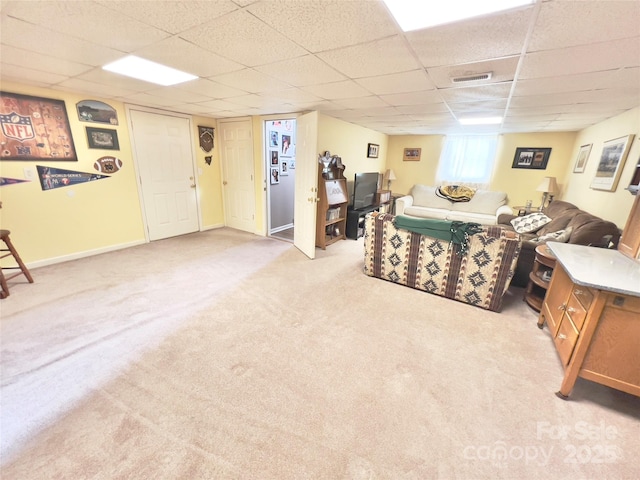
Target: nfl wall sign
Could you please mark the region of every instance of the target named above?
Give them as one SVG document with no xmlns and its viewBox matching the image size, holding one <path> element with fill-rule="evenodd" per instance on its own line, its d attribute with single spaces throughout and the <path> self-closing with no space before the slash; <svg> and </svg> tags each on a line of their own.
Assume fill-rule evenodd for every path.
<svg viewBox="0 0 640 480">
<path fill-rule="evenodd" d="M 122 161 L 118 158 L 111 156 L 105 156 L 96 160 L 94 164 L 94 169 L 101 173 L 110 174 L 117 173 L 122 167 Z"/>
</svg>

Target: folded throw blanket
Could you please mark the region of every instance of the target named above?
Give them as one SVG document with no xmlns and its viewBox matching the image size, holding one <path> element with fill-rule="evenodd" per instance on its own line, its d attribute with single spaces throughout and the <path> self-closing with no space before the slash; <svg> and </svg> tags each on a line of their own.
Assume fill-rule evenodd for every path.
<svg viewBox="0 0 640 480">
<path fill-rule="evenodd" d="M 447 199 L 451 201 L 458 202 L 469 202 L 475 193 L 475 189 L 469 187 L 456 185 L 447 185 L 445 186 L 441 186 L 436 189 L 436 196 Z"/>
<path fill-rule="evenodd" d="M 459 255 L 464 255 L 468 248 L 468 242 L 469 236 L 483 231 L 483 227 L 477 223 L 470 223 L 466 222 L 415 218 L 399 215 L 394 218 L 394 223 L 396 228 L 408 230 L 423 235 L 447 241 L 454 245 L 455 252 Z"/>
</svg>

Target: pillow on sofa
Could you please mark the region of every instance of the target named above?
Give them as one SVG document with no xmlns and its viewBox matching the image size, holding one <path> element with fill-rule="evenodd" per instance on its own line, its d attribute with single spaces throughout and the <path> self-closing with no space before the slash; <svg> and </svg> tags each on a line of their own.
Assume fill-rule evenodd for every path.
<svg viewBox="0 0 640 480">
<path fill-rule="evenodd" d="M 441 198 L 436 195 L 436 188 L 431 186 L 416 184 L 413 187 L 410 193 L 413 198 L 413 206 L 427 207 L 432 208 L 438 208 L 447 210 L 451 210 L 452 206 L 452 202 L 446 199 Z"/>
<path fill-rule="evenodd" d="M 548 241 L 554 241 L 564 243 L 568 241 L 571 235 L 573 228 L 569 227 L 565 229 L 554 232 L 548 233 L 535 238 L 530 241 L 534 243 L 542 244 Z"/>
<path fill-rule="evenodd" d="M 535 232 L 552 220 L 542 212 L 537 212 L 521 217 L 517 217 L 511 220 L 510 224 L 511 223 L 515 231 L 520 234 L 527 233 Z"/>
</svg>

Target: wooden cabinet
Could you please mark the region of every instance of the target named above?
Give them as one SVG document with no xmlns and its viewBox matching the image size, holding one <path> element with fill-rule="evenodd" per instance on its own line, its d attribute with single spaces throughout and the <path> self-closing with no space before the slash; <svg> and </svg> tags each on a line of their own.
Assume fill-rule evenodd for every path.
<svg viewBox="0 0 640 480">
<path fill-rule="evenodd" d="M 346 222 L 348 202 L 347 184 L 343 172 L 344 168 L 341 163 L 330 165 L 324 169 L 318 164 L 318 195 L 316 229 L 316 246 L 323 249 L 335 242 L 346 238 Z"/>
<path fill-rule="evenodd" d="M 541 329 L 546 321 L 564 369 L 564 377 L 557 395 L 565 400 L 572 390 L 578 376 L 599 383 L 636 395 L 640 396 L 640 316 L 640 297 L 583 286 L 573 282 L 562 265 L 557 264 L 538 320 L 538 325 Z"/>
<path fill-rule="evenodd" d="M 539 312 L 541 309 L 544 297 L 549 286 L 551 275 L 555 266 L 555 258 L 546 245 L 539 245 L 535 250 L 535 256 L 533 268 L 529 275 L 529 281 L 525 291 L 524 300 L 534 309 Z"/>
<path fill-rule="evenodd" d="M 618 245 L 618 250 L 625 255 L 636 260 L 640 255 L 640 195 L 636 195 L 633 205 Z"/>
</svg>

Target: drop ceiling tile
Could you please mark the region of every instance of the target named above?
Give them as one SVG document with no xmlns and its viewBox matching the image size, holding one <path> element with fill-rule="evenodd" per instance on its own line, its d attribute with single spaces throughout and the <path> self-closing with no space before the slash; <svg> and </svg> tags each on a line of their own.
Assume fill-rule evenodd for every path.
<svg viewBox="0 0 640 480">
<path fill-rule="evenodd" d="M 386 95 L 380 95 L 380 98 L 390 105 L 399 106 L 407 106 L 431 104 L 443 102 L 440 93 L 436 90 L 431 90 L 429 91 L 425 91 L 405 93 Z"/>
<path fill-rule="evenodd" d="M 94 43 L 98 43 L 125 52 L 130 52 L 136 49 L 167 37 L 168 33 L 159 29 L 135 20 L 128 16 L 114 11 L 94 2 L 85 1 L 81 2 L 59 1 L 25 1 L 12 8 L 11 16 L 36 25 Z"/>
<path fill-rule="evenodd" d="M 196 93 L 181 89 L 169 89 L 162 87 L 149 90 L 146 93 L 162 98 L 167 99 L 173 102 L 173 104 L 180 103 L 199 103 L 212 100 L 213 98 L 209 96 Z"/>
<path fill-rule="evenodd" d="M 527 117 L 533 115 L 555 115 L 560 114 L 567 111 L 569 107 L 568 105 L 540 105 L 528 107 L 515 107 L 511 104 L 510 107 L 506 113 L 507 116 L 512 117 Z"/>
<path fill-rule="evenodd" d="M 138 56 L 202 77 L 208 77 L 239 70 L 245 68 L 243 65 L 206 50 L 185 40 L 178 37 L 172 37 L 137 50 L 133 53 Z"/>
<path fill-rule="evenodd" d="M 44 27 L 40 27 L 23 21 L 7 17 L 2 15 L 2 44 L 33 51 L 42 54 L 86 65 L 99 66 L 115 60 L 123 56 L 123 52 L 94 43 L 74 38 L 68 35 L 56 32 Z"/>
<path fill-rule="evenodd" d="M 519 77 L 521 79 L 539 78 L 586 73 L 616 69 L 623 67 L 635 67 L 640 66 L 640 37 L 631 38 L 589 45 L 564 48 L 550 51 L 536 52 L 525 55 Z"/>
<path fill-rule="evenodd" d="M 118 74 L 98 68 L 95 68 L 90 71 L 75 77 L 77 79 L 107 86 L 114 86 L 132 91 L 144 91 L 158 88 L 158 86 L 149 82 L 144 81 Z"/>
<path fill-rule="evenodd" d="M 501 83 L 457 88 L 440 89 L 439 92 L 442 98 L 448 102 L 462 102 L 483 100 L 504 99 L 508 99 L 511 90 L 512 82 L 505 82 Z"/>
<path fill-rule="evenodd" d="M 238 5 L 230 0 L 204 1 L 191 0 L 187 1 L 165 1 L 160 4 L 153 5 L 148 1 L 128 0 L 124 1 L 114 0 L 103 0 L 96 2 L 109 9 L 113 10 L 170 33 L 175 34 L 209 21 L 238 9 Z"/>
<path fill-rule="evenodd" d="M 354 81 L 349 80 L 345 81 L 303 87 L 302 90 L 327 100 L 335 100 L 340 99 L 371 96 L 369 92 L 354 82 Z"/>
<path fill-rule="evenodd" d="M 233 111 L 239 105 L 226 100 L 212 100 L 214 101 L 208 101 L 196 104 L 212 110 L 227 111 Z"/>
<path fill-rule="evenodd" d="M 399 35 L 367 43 L 318 53 L 317 56 L 335 69 L 351 78 L 358 78 L 410 71 L 420 67 L 405 43 Z"/>
<path fill-rule="evenodd" d="M 198 78 L 192 81 L 177 85 L 174 88 L 178 90 L 182 90 L 195 93 L 216 99 L 235 97 L 238 96 L 245 95 L 249 92 L 240 89 L 229 87 L 220 83 L 207 79 Z"/>
<path fill-rule="evenodd" d="M 248 94 L 250 95 L 246 95 L 235 97 L 229 100 L 228 102 L 249 107 L 257 108 L 274 107 L 280 107 L 285 104 L 281 101 L 273 98 L 269 96 L 253 94 Z"/>
<path fill-rule="evenodd" d="M 360 108 L 385 107 L 389 107 L 389 105 L 387 104 L 377 96 L 370 96 L 366 97 L 348 98 L 342 99 L 338 99 L 333 102 L 343 107 L 348 109 L 355 108 L 362 109 Z"/>
<path fill-rule="evenodd" d="M 295 86 L 303 86 L 347 80 L 345 76 L 341 74 L 314 55 L 306 55 L 304 56 L 286 60 L 267 65 L 256 67 L 256 70 L 266 74 Z"/>
<path fill-rule="evenodd" d="M 536 95 L 521 97 L 513 97 L 510 104 L 514 108 L 529 107 L 545 105 L 569 105 L 579 103 L 588 103 L 592 97 L 593 92 L 571 92 L 569 93 L 563 93 L 544 95 Z"/>
<path fill-rule="evenodd" d="M 518 81 L 514 90 L 514 96 L 544 95 L 546 94 L 594 90 L 612 83 L 616 77 L 616 70 L 610 70 L 608 71 L 595 72 L 580 74 L 559 76 L 551 76 L 542 78 L 530 79 L 523 79 Z"/>
<path fill-rule="evenodd" d="M 12 78 L 18 80 L 18 84 L 21 77 L 32 82 L 37 82 L 38 84 L 50 86 L 66 80 L 70 77 L 56 74 L 55 73 L 43 72 L 43 71 L 16 65 L 4 64 L 4 54 L 3 57 L 3 61 L 0 65 L 1 65 L 2 76 L 3 80 Z"/>
<path fill-rule="evenodd" d="M 139 92 L 135 93 L 132 93 L 128 95 L 119 96 L 118 99 L 125 103 L 129 103 L 149 106 L 166 107 L 176 105 L 177 101 L 167 98 L 165 98 L 143 92 Z"/>
<path fill-rule="evenodd" d="M 287 59 L 301 56 L 307 53 L 304 49 L 253 16 L 245 11 L 236 11 L 180 34 L 181 37 L 209 51 L 220 54 L 227 58 L 231 58 L 240 63 L 247 66 L 254 66 L 268 64 Z"/>
<path fill-rule="evenodd" d="M 411 71 L 392 74 L 360 78 L 355 81 L 375 95 L 380 95 L 402 93 L 436 89 L 434 83 L 429 79 L 424 70 L 420 69 Z"/>
<path fill-rule="evenodd" d="M 533 11 L 532 6 L 526 9 L 513 11 L 501 14 L 472 19 L 465 21 L 407 33 L 407 39 L 424 67 L 436 67 L 468 63 L 520 54 L 522 49 Z"/>
<path fill-rule="evenodd" d="M 321 98 L 315 95 L 309 93 L 297 88 L 291 88 L 286 90 L 274 91 L 269 94 L 276 98 L 277 98 L 284 102 L 289 103 L 304 103 L 321 101 Z"/>
<path fill-rule="evenodd" d="M 450 88 L 466 88 L 472 86 L 509 82 L 514 79 L 520 56 L 515 56 L 505 58 L 448 66 L 428 68 L 427 72 L 437 87 L 445 89 Z M 478 84 L 469 82 L 464 84 L 458 83 L 454 83 L 451 78 L 478 74 L 492 72 L 492 79 L 483 81 Z"/>
<path fill-rule="evenodd" d="M 564 1 L 543 2 L 540 9 L 540 13 L 533 31 L 528 48 L 529 52 L 558 49 L 564 47 L 580 45 L 588 45 L 600 42 L 637 36 L 639 28 L 640 10 L 640 1 Z"/>
<path fill-rule="evenodd" d="M 3 45 L 1 51 L 1 59 L 3 64 L 9 65 L 20 66 L 26 68 L 59 75 L 60 76 L 75 76 L 95 68 L 92 66 L 52 57 L 52 56 L 26 50 L 8 45 Z"/>
<path fill-rule="evenodd" d="M 257 2 L 249 7 L 248 11 L 284 35 L 311 52 L 318 52 L 367 42 L 399 33 L 398 29 L 382 3 L 378 1 L 311 0 L 300 1 L 280 0 L 273 0 L 266 2 Z"/>
<path fill-rule="evenodd" d="M 212 77 L 211 79 L 219 83 L 226 85 L 230 87 L 240 89 L 252 93 L 258 93 L 288 89 L 290 85 L 260 72 L 256 70 L 247 68 L 242 70 Z"/>
<path fill-rule="evenodd" d="M 485 113 L 489 116 L 497 115 L 498 116 L 503 116 L 507 103 L 507 99 L 502 99 L 500 100 L 469 102 L 463 102 L 447 103 L 451 110 L 455 113 L 471 113 L 476 112 Z"/>
<path fill-rule="evenodd" d="M 116 84 L 97 84 L 93 82 L 77 78 L 73 78 L 65 81 L 51 88 L 69 89 L 66 91 L 73 91 L 87 93 L 95 95 L 99 97 L 120 97 L 136 93 L 136 91 Z"/>
</svg>

